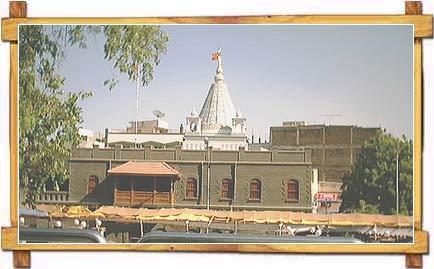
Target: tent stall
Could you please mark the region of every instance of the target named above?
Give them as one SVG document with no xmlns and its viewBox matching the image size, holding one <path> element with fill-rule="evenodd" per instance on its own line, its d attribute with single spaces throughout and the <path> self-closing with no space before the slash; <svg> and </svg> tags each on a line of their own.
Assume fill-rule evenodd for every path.
<svg viewBox="0 0 434 269">
<path fill-rule="evenodd" d="M 83 206 L 58 206 L 50 208 L 48 213 L 50 220 L 57 219 L 77 219 L 90 221 L 98 219 L 108 223 L 118 223 L 124 225 L 136 223 L 140 225 L 140 235 L 144 235 L 144 224 L 160 224 L 164 226 L 183 228 L 185 225 L 185 230 L 189 230 L 189 228 L 204 229 L 208 232 L 210 228 L 219 230 L 252 232 L 263 231 L 274 231 L 281 235 L 283 230 L 289 234 L 309 234 L 318 229 L 322 230 L 323 234 L 338 235 L 362 235 L 368 237 L 377 236 L 400 239 L 413 237 L 413 220 L 411 216 L 391 215 L 345 214 L 319 214 L 283 211 L 227 211 L 181 208 L 170 208 L 154 209 L 113 206 L 103 206 L 96 210 L 92 211 Z"/>
<path fill-rule="evenodd" d="M 216 222 L 220 222 L 266 224 L 274 224 L 311 225 L 350 226 L 372 226 L 376 225 L 380 227 L 401 228 L 412 227 L 413 221 L 412 216 L 390 215 L 349 214 L 318 214 L 298 212 L 280 211 L 224 211 L 197 209 L 179 208 L 150 209 L 142 208 L 130 208 L 111 206 L 104 206 L 93 212 L 114 218 L 120 218 L 135 219 L 145 221 L 174 221 L 207 222 L 211 221 Z"/>
</svg>

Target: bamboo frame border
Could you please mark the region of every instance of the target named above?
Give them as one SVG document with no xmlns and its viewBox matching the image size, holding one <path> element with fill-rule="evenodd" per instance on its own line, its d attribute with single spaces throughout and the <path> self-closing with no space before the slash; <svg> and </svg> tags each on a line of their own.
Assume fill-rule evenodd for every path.
<svg viewBox="0 0 434 269">
<path fill-rule="evenodd" d="M 170 17 L 148 18 L 26 18 L 26 2 L 18 2 L 18 9 L 13 10 L 14 2 L 11 2 L 10 18 L 2 18 L 2 41 L 10 41 L 10 122 L 11 172 L 11 203 L 10 208 L 11 228 L 2 228 L 2 249 L 26 254 L 22 251 L 37 250 L 109 250 L 144 251 L 174 251 L 217 252 L 255 252 L 298 253 L 394 253 L 423 254 L 428 253 L 428 234 L 422 231 L 422 128 L 423 107 L 422 70 L 422 38 L 433 37 L 433 15 L 421 15 L 421 2 L 406 2 L 406 15 L 309 15 L 287 16 L 242 16 L 220 17 Z M 131 23 L 170 24 L 174 23 L 185 24 L 256 24 L 282 23 L 287 24 L 413 24 L 415 28 L 414 51 L 414 217 L 415 239 L 413 244 L 364 244 L 360 245 L 342 244 L 182 244 L 156 244 L 152 245 L 124 244 L 18 244 L 18 237 L 18 166 L 18 57 L 17 32 L 18 24 L 128 24 Z"/>
<path fill-rule="evenodd" d="M 292 16 L 286 15 L 262 16 L 232 16 L 210 17 L 167 17 L 123 18 L 81 18 L 77 17 L 63 18 L 57 18 L 53 17 L 47 18 L 2 18 L 2 40 L 15 42 L 17 39 L 18 24 L 281 24 L 279 23 L 288 24 L 413 24 L 415 27 L 415 37 L 432 37 L 433 33 L 432 25 L 433 19 L 431 15 L 294 15 Z"/>
</svg>

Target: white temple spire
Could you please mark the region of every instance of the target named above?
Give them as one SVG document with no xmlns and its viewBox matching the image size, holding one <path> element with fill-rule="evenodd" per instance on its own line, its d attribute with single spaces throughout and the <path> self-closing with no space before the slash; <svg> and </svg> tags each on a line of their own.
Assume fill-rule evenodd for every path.
<svg viewBox="0 0 434 269">
<path fill-rule="evenodd" d="M 236 111 L 223 76 L 221 49 L 218 50 L 218 51 L 212 54 L 212 60 L 219 62 L 216 70 L 216 74 L 214 78 L 215 82 L 211 85 L 206 98 L 199 115 L 202 122 L 202 132 L 207 133 L 216 133 L 220 132 L 222 127 L 232 127 L 232 118 L 236 117 Z"/>
<path fill-rule="evenodd" d="M 216 71 L 215 81 L 222 80 L 224 80 L 223 72 L 222 59 L 222 50 L 220 47 L 219 50 L 216 52 L 212 54 L 212 60 L 216 60 L 218 63 Z"/>
<path fill-rule="evenodd" d="M 236 150 L 243 147 L 247 149 L 246 122 L 246 118 L 243 117 L 240 110 L 236 110 L 234 104 L 223 76 L 222 56 L 221 49 L 213 53 L 211 60 L 217 61 L 217 68 L 215 72 L 214 80 L 211 84 L 199 114 L 194 110 L 190 116 L 186 118 L 186 134 L 184 137 L 182 148 L 192 150 L 202 150 L 207 147 L 212 147 L 221 150 Z"/>
</svg>

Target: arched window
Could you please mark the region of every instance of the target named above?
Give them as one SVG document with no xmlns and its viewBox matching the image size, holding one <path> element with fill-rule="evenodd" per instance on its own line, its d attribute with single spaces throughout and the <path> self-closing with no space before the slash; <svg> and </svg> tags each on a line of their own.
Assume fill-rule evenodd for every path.
<svg viewBox="0 0 434 269">
<path fill-rule="evenodd" d="M 197 196 L 197 183 L 196 179 L 192 178 L 188 178 L 187 180 L 186 187 L 186 198 L 196 198 Z"/>
<path fill-rule="evenodd" d="M 95 176 L 90 176 L 88 180 L 88 194 L 92 193 L 94 191 L 98 184 L 98 178 Z"/>
<path fill-rule="evenodd" d="M 253 200 L 261 200 L 261 181 L 257 179 L 253 179 L 250 184 L 250 199 Z"/>
<path fill-rule="evenodd" d="M 298 181 L 294 180 L 289 180 L 287 184 L 287 200 L 297 202 L 299 199 L 299 185 Z"/>
<path fill-rule="evenodd" d="M 221 189 L 221 198 L 224 199 L 232 199 L 233 197 L 233 190 L 232 181 L 229 179 L 224 179 L 222 180 Z"/>
</svg>

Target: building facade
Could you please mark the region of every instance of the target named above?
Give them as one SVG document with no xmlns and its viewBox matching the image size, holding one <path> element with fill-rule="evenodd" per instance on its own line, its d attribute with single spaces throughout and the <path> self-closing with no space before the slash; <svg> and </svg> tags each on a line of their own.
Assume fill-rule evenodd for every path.
<svg viewBox="0 0 434 269">
<path fill-rule="evenodd" d="M 99 133 L 95 133 L 94 131 L 81 128 L 79 128 L 78 132 L 80 136 L 80 142 L 78 146 L 80 148 L 91 148 L 95 147 L 104 148 L 106 144 L 102 142 L 103 138 Z"/>
<path fill-rule="evenodd" d="M 70 175 L 68 195 L 67 201 L 58 201 L 46 199 L 40 202 L 46 202 L 92 205 L 99 206 L 103 205 L 138 206 L 149 208 L 174 207 L 245 210 L 271 210 L 312 211 L 312 183 L 316 182 L 315 171 L 312 167 L 311 158 L 311 150 L 307 149 L 292 150 L 246 151 L 242 148 L 236 151 L 221 151 L 210 148 L 206 150 L 183 150 L 179 146 L 169 149 L 157 149 L 149 147 L 142 149 L 122 149 L 118 147 L 110 149 L 74 149 L 70 162 Z M 178 172 L 179 176 L 171 174 L 152 175 L 153 169 L 137 168 L 144 163 L 149 163 L 165 165 Z M 130 200 L 124 198 L 116 200 L 116 194 L 119 190 L 124 193 L 130 191 Z M 141 175 L 134 175 L 132 171 L 137 171 L 143 169 Z M 135 182 L 129 181 L 128 176 L 136 176 Z M 149 198 L 149 193 L 154 193 L 155 197 Z M 144 198 L 144 192 L 148 192 L 148 198 Z M 134 167 L 127 171 L 132 163 Z M 113 171 L 118 171 L 116 175 Z"/>
<path fill-rule="evenodd" d="M 342 178 L 350 173 L 363 143 L 375 135 L 379 129 L 350 126 L 308 125 L 304 122 L 284 122 L 283 126 L 271 127 L 269 142 L 248 144 L 246 129 L 246 119 L 235 107 L 224 78 L 221 51 L 212 54 L 217 63 L 216 74 L 199 113 L 194 109 L 186 119 L 185 125 L 176 133 L 169 132 L 168 124 L 161 120 L 131 122 L 125 131 L 120 132 L 105 130 L 105 148 L 75 148 L 69 161 L 70 168 L 69 189 L 61 193 L 55 191 L 47 192 L 39 198 L 42 203 L 63 203 L 101 206 L 108 205 L 155 208 L 168 207 L 181 207 L 215 209 L 254 210 L 284 210 L 318 212 L 337 212 L 339 208 Z"/>
<path fill-rule="evenodd" d="M 126 133 L 147 133 L 145 134 L 154 133 L 168 133 L 169 129 L 168 123 L 159 118 L 153 120 L 137 121 L 133 121 L 128 124 L 130 124 L 126 129 Z"/>
<path fill-rule="evenodd" d="M 105 135 L 106 147 L 111 148 L 118 146 L 125 148 L 143 148 L 147 146 L 152 146 L 156 148 L 168 148 L 173 147 L 177 145 L 181 145 L 184 138 L 184 134 L 180 133 L 137 133 L 139 134 L 132 133 L 120 132 L 106 129 Z"/>
<path fill-rule="evenodd" d="M 322 211 L 337 212 L 340 205 L 340 198 L 342 182 L 343 177 L 350 174 L 353 166 L 364 142 L 372 138 L 377 134 L 379 128 L 369 128 L 354 126 L 322 125 L 307 125 L 302 122 L 288 122 L 280 126 L 270 127 L 270 149 L 293 149 L 310 148 L 312 151 L 312 164 L 313 168 L 318 170 L 319 190 L 317 197 L 318 202 L 322 203 Z"/>
</svg>

